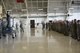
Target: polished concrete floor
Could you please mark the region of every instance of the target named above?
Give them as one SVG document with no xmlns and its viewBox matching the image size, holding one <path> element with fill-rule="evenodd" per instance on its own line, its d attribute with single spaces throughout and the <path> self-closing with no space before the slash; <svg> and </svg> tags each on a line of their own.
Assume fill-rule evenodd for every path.
<svg viewBox="0 0 80 53">
<path fill-rule="evenodd" d="M 23 33 L 18 32 L 17 34 L 18 34 L 16 38 L 12 39 L 12 38 L 8 36 L 5 38 L 1 38 L 0 43 L 0 53 L 80 53 L 80 42 L 77 41 L 71 38 L 58 33 L 53 31 L 42 30 L 41 28 L 30 29 L 28 28 L 26 29 L 25 27 L 25 32 Z"/>
</svg>

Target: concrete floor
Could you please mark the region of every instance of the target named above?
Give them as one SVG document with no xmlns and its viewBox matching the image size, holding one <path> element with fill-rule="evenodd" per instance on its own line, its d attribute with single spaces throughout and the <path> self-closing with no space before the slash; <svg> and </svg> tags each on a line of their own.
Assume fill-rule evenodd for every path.
<svg viewBox="0 0 80 53">
<path fill-rule="evenodd" d="M 6 38 L 2 38 L 0 41 L 0 53 L 80 53 L 80 42 L 77 41 L 69 37 L 63 35 L 56 32 L 52 31 L 43 30 L 39 28 L 37 29 L 38 28 L 34 29 L 30 29 L 29 28 L 25 29 L 25 32 L 23 33 L 18 32 L 17 34 L 18 34 L 16 38 L 14 39 L 10 38 L 12 37 L 7 36 Z"/>
</svg>

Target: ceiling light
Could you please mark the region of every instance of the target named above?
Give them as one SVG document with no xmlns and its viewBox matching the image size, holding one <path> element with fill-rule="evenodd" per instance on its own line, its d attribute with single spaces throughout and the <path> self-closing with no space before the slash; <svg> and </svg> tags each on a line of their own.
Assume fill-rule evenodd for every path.
<svg viewBox="0 0 80 53">
<path fill-rule="evenodd" d="M 68 8 L 71 9 L 75 9 L 73 8 Z"/>
<path fill-rule="evenodd" d="M 59 8 L 54 8 L 54 10 L 59 10 Z"/>
<path fill-rule="evenodd" d="M 21 11 L 27 11 L 27 9 L 21 9 Z"/>
<path fill-rule="evenodd" d="M 7 10 L 7 11 L 11 12 L 13 10 Z"/>
<path fill-rule="evenodd" d="M 42 9 L 37 9 L 40 10 L 44 10 Z"/>
</svg>

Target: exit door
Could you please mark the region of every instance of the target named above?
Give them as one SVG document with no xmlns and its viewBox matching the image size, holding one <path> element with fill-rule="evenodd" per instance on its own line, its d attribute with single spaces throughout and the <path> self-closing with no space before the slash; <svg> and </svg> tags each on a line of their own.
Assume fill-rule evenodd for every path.
<svg viewBox="0 0 80 53">
<path fill-rule="evenodd" d="M 35 28 L 35 20 L 30 20 L 30 28 Z"/>
</svg>

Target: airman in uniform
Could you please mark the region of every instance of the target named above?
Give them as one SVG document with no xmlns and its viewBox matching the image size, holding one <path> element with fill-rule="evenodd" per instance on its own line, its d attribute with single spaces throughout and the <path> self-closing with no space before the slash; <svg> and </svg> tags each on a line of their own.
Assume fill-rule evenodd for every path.
<svg viewBox="0 0 80 53">
<path fill-rule="evenodd" d="M 80 41 L 80 20 L 78 20 L 77 23 L 77 40 Z"/>
</svg>

